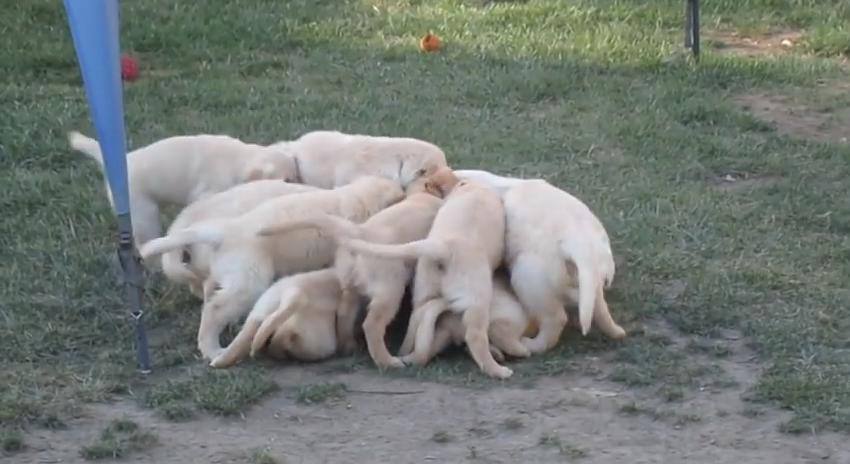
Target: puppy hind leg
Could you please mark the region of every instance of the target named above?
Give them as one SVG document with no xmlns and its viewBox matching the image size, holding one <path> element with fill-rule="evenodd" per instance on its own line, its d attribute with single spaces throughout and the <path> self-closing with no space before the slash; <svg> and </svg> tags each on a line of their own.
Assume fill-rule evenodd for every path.
<svg viewBox="0 0 850 464">
<path fill-rule="evenodd" d="M 250 355 L 254 356 L 262 349 L 270 337 L 272 337 L 278 328 L 297 312 L 296 311 L 304 304 L 305 296 L 300 289 L 292 287 L 285 290 L 281 295 L 276 308 L 261 324 L 252 341 Z"/>
<path fill-rule="evenodd" d="M 131 194 L 131 198 L 130 205 L 134 237 L 137 247 L 140 247 L 149 241 L 153 240 L 162 236 L 162 229 L 159 217 L 160 211 L 158 205 L 151 200 L 143 196 Z"/>
<path fill-rule="evenodd" d="M 378 367 L 403 367 L 404 363 L 398 358 L 391 355 L 386 345 L 385 337 L 387 328 L 397 314 L 404 294 L 404 287 L 374 293 L 367 309 L 367 314 L 363 324 L 363 328 L 369 354 Z"/>
<path fill-rule="evenodd" d="M 281 286 L 272 286 L 258 299 L 248 316 L 245 323 L 235 338 L 222 353 L 212 360 L 210 366 L 214 368 L 223 368 L 228 367 L 235 363 L 245 356 L 250 352 L 252 342 L 262 323 L 277 307 L 280 301 L 281 290 Z"/>
<path fill-rule="evenodd" d="M 604 298 L 604 292 L 601 286 L 600 286 L 597 291 L 596 303 L 594 311 L 594 322 L 600 330 L 611 338 L 616 339 L 621 339 L 626 336 L 626 331 L 614 321 L 610 313 L 607 303 Z"/>
<path fill-rule="evenodd" d="M 439 316 L 448 309 L 448 304 L 443 298 L 435 298 L 419 308 L 420 317 L 417 329 L 415 333 L 413 351 L 409 355 L 402 357 L 402 361 L 407 364 L 425 365 L 431 358 L 431 352 L 433 348 L 436 327 Z"/>
<path fill-rule="evenodd" d="M 272 283 L 273 275 L 269 266 L 265 266 L 261 261 L 249 272 L 242 266 L 233 266 L 231 272 L 223 273 L 219 278 L 213 277 L 218 273 L 214 272 L 204 285 L 206 300 L 202 309 L 201 322 L 198 333 L 198 346 L 205 358 L 211 361 L 217 357 L 223 351 L 219 338 L 221 333 L 227 325 L 235 322 L 253 307 L 256 302 Z M 219 283 L 219 289 L 214 289 L 216 279 Z"/>
<path fill-rule="evenodd" d="M 522 336 L 512 325 L 510 321 L 504 320 L 494 320 L 490 322 L 488 333 L 490 344 L 495 347 L 504 354 L 514 357 L 523 358 L 531 356 L 530 350 L 521 343 Z"/>
<path fill-rule="evenodd" d="M 463 313 L 463 323 L 465 330 L 465 340 L 470 353 L 472 357 L 483 371 L 489 376 L 500 379 L 506 379 L 512 376 L 513 372 L 511 369 L 497 363 L 492 354 L 488 335 L 489 315 L 489 310 L 488 305 L 481 304 L 477 304 L 466 309 Z"/>
<path fill-rule="evenodd" d="M 354 333 L 354 328 L 355 322 L 358 312 L 359 294 L 351 288 L 343 288 L 340 298 L 340 301 L 336 310 L 336 322 L 335 326 L 338 343 L 338 353 L 342 355 L 349 355 L 354 353 L 357 349 L 357 344 Z"/>
<path fill-rule="evenodd" d="M 533 354 L 544 352 L 556 345 L 568 321 L 568 317 L 563 305 L 546 282 L 540 279 L 542 270 L 533 260 L 517 260 L 511 270 L 511 285 L 520 303 L 539 324 L 538 334 L 533 338 L 523 338 L 522 343 Z"/>
</svg>

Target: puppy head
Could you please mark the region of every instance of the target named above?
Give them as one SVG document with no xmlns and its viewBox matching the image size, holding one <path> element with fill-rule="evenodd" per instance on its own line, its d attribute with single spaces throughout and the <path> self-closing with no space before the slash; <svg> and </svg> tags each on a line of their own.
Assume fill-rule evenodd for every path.
<svg viewBox="0 0 850 464">
<path fill-rule="evenodd" d="M 285 322 L 274 332 L 270 340 L 266 351 L 271 356 L 278 359 L 285 359 L 290 358 L 302 361 L 318 361 L 332 356 L 336 350 L 336 340 L 334 327 L 317 326 L 316 321 L 306 320 L 296 315 Z"/>
<path fill-rule="evenodd" d="M 444 192 L 439 182 L 431 177 L 422 177 L 410 183 L 404 192 L 407 197 L 417 194 L 426 194 L 434 196 L 441 199 L 445 197 L 446 192 Z"/>
<path fill-rule="evenodd" d="M 399 174 L 399 180 L 405 189 L 411 182 L 423 177 L 431 177 L 442 169 L 448 169 L 445 162 L 445 157 L 440 150 L 438 157 L 435 153 L 424 154 L 421 156 L 410 156 L 409 159 L 403 160 Z"/>
<path fill-rule="evenodd" d="M 296 183 L 300 183 L 299 169 L 294 157 L 286 147 L 287 142 L 282 142 L 266 147 L 261 147 L 255 159 L 251 160 L 248 164 L 243 175 L 243 180 L 247 182 L 272 179 L 280 179 L 286 182 Z"/>
</svg>

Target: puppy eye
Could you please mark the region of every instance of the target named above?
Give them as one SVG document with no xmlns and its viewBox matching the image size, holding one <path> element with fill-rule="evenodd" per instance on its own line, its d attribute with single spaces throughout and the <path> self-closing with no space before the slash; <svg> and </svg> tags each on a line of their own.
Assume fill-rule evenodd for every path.
<svg viewBox="0 0 850 464">
<path fill-rule="evenodd" d="M 415 175 L 417 176 L 415 177 L 421 177 L 426 175 L 427 171 L 426 169 L 421 169 L 417 171 Z"/>
</svg>

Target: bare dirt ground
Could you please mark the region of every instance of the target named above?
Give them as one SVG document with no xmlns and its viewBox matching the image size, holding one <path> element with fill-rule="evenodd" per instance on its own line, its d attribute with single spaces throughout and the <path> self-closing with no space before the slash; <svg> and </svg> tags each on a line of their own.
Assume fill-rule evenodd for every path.
<svg viewBox="0 0 850 464">
<path fill-rule="evenodd" d="M 225 419 L 210 416 L 187 422 L 167 422 L 150 410 L 140 409 L 134 400 L 87 406 L 80 419 L 62 431 L 39 431 L 29 439 L 30 452 L 4 461 L 23 464 L 84 462 L 80 455 L 80 444 L 94 442 L 110 422 L 138 424 L 139 430 L 152 439 L 144 448 L 120 460 L 102 459 L 98 462 L 175 463 L 292 463 L 395 462 L 400 464 L 428 462 L 478 462 L 501 463 L 525 462 L 666 463 L 676 459 L 692 463 L 762 462 L 779 463 L 850 463 L 850 450 L 841 434 L 790 435 L 780 432 L 780 426 L 789 416 L 779 411 L 766 409 L 743 401 L 742 396 L 755 381 L 762 367 L 740 342 L 734 340 L 732 354 L 719 363 L 735 388 L 698 388 L 676 404 L 660 402 L 655 395 L 608 381 L 604 360 L 588 358 L 599 370 L 597 376 L 577 375 L 538 379 L 533 388 L 497 387 L 482 389 L 451 386 L 407 379 L 389 378 L 368 370 L 328 378 L 304 368 L 279 368 L 275 379 L 283 389 L 311 384 L 324 392 L 294 396 L 279 392 L 253 408 L 243 418 Z"/>
</svg>

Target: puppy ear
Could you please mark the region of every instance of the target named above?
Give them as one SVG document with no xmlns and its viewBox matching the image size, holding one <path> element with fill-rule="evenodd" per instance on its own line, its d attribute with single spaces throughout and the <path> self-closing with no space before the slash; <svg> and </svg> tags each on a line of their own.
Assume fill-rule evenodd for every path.
<svg viewBox="0 0 850 464">
<path fill-rule="evenodd" d="M 271 163 L 262 163 L 264 164 L 251 165 L 246 171 L 243 176 L 244 182 L 251 182 L 259 180 L 273 179 L 276 173 L 275 166 Z"/>
<path fill-rule="evenodd" d="M 425 182 L 423 189 L 426 192 L 436 197 L 440 198 L 444 198 L 446 193 L 442 188 L 439 183 L 430 179 Z"/>
</svg>

